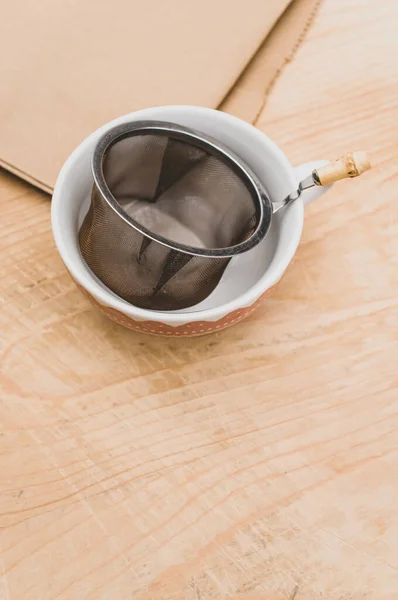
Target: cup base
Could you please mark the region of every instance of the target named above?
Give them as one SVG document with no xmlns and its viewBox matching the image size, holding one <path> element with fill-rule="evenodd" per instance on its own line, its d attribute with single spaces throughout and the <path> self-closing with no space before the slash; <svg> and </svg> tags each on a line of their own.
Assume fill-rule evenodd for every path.
<svg viewBox="0 0 398 600">
<path fill-rule="evenodd" d="M 213 322 L 207 321 L 201 321 L 189 322 L 179 326 L 171 326 L 167 324 L 156 321 L 141 321 L 135 320 L 116 310 L 110 307 L 102 305 L 81 286 L 75 282 L 80 291 L 84 294 L 87 299 L 107 317 L 111 320 L 129 329 L 142 333 L 155 336 L 168 337 L 196 337 L 218 332 L 241 321 L 257 309 L 267 298 L 273 290 L 275 286 L 267 290 L 250 306 L 238 309 L 228 314 L 221 319 Z"/>
</svg>

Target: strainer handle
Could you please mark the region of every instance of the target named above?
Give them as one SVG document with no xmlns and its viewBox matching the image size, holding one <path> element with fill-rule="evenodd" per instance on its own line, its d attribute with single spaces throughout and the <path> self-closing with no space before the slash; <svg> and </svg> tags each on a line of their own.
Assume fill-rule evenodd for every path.
<svg viewBox="0 0 398 600">
<path fill-rule="evenodd" d="M 360 151 L 362 152 L 352 152 L 348 153 L 339 159 L 324 166 L 314 170 L 313 177 L 316 185 L 323 186 L 333 183 L 342 179 L 356 177 L 372 168 L 366 152 Z"/>
<path fill-rule="evenodd" d="M 348 153 L 341 158 L 333 162 L 325 161 L 316 161 L 304 164 L 295 169 L 298 186 L 298 190 L 287 197 L 285 203 L 295 200 L 298 196 L 303 195 L 303 200 L 304 204 L 308 204 L 323 194 L 333 183 L 342 179 L 357 177 L 371 168 L 370 162 L 365 152 L 355 152 L 353 153 Z"/>
<path fill-rule="evenodd" d="M 315 170 L 323 167 L 331 163 L 330 161 L 324 160 L 314 160 L 295 167 L 294 170 L 297 183 L 299 185 L 301 181 L 310 176 Z M 321 196 L 329 190 L 332 184 L 327 186 L 313 186 L 301 192 L 301 198 L 304 204 L 305 205 L 310 204 Z"/>
</svg>

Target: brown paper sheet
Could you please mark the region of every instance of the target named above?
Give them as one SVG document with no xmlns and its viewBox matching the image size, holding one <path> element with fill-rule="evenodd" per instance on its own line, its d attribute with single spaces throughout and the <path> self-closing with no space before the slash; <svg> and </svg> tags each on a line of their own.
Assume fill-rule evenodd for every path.
<svg viewBox="0 0 398 600">
<path fill-rule="evenodd" d="M 318 0 L 247 0 L 243 3 L 226 0 L 202 0 L 201 4 L 177 0 L 142 3 L 130 0 L 115 0 L 111 3 L 96 3 L 91 0 L 43 0 L 39 3 L 7 3 L 3 9 L 0 49 L 3 58 L 0 64 L 0 165 L 38 187 L 50 192 L 62 163 L 74 148 L 93 130 L 112 118 L 146 106 L 166 104 L 194 104 L 221 108 L 252 121 L 262 104 L 268 88 L 283 64 L 288 59 L 311 18 Z"/>
<path fill-rule="evenodd" d="M 219 108 L 255 125 L 265 104 L 273 85 L 287 63 L 292 60 L 316 14 L 320 4 L 321 0 L 294 0 L 279 18 L 259 49 L 219 107 Z"/>
</svg>

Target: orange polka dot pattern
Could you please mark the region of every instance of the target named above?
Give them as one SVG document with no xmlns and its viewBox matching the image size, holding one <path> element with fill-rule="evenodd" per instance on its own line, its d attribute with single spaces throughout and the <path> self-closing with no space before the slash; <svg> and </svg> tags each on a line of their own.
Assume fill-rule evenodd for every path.
<svg viewBox="0 0 398 600">
<path fill-rule="evenodd" d="M 197 321 L 178 326 L 172 326 L 167 324 L 154 321 L 139 321 L 125 315 L 119 311 L 101 304 L 94 298 L 83 288 L 77 283 L 78 287 L 84 294 L 102 313 L 115 322 L 123 326 L 136 331 L 152 335 L 172 337 L 190 337 L 203 335 L 219 331 L 234 324 L 239 322 L 250 314 L 264 302 L 272 290 L 272 288 L 265 291 L 252 305 L 235 310 L 225 316 L 217 321 Z"/>
</svg>

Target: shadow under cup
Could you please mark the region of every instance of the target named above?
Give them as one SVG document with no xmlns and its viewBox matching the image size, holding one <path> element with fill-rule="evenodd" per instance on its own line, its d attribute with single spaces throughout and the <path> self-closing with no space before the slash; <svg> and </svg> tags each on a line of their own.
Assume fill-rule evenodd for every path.
<svg viewBox="0 0 398 600">
<path fill-rule="evenodd" d="M 174 126 L 176 130 L 154 128 L 154 124 L 145 128 L 145 123 L 124 124 L 110 130 L 100 140 L 95 150 L 93 162 L 94 183 L 90 205 L 79 231 L 79 243 L 82 256 L 91 270 L 102 283 L 121 298 L 140 308 L 162 311 L 196 310 L 213 295 L 225 271 L 225 279 L 235 276 L 237 267 L 257 270 L 247 262 L 255 247 L 262 239 L 271 219 L 270 204 L 256 178 L 239 159 L 232 161 L 223 148 L 208 145 L 208 140 L 187 138 L 185 129 Z"/>
</svg>

